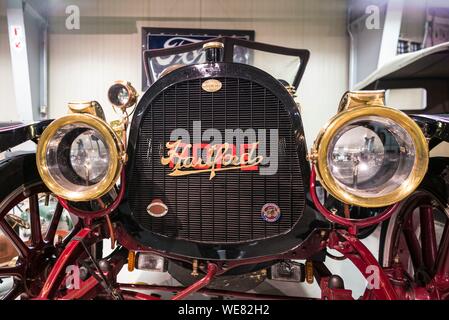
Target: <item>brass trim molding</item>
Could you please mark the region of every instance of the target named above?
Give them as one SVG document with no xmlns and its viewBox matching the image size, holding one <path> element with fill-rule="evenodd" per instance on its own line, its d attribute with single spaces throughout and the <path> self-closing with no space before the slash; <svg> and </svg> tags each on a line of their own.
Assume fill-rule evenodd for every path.
<svg viewBox="0 0 449 320">
<path fill-rule="evenodd" d="M 103 110 L 101 106 L 98 102 L 94 101 L 81 101 L 79 102 L 70 102 L 69 101 L 68 106 L 70 113 L 85 113 L 93 115 L 105 120 L 105 115 Z"/>
<path fill-rule="evenodd" d="M 340 112 L 358 107 L 361 107 L 369 105 L 381 106 L 385 106 L 385 90 L 374 90 L 372 91 L 349 91 L 344 94 L 339 104 L 338 112 Z"/>
<path fill-rule="evenodd" d="M 167 67 L 160 73 L 159 78 L 161 78 L 178 69 L 185 66 L 185 64 L 174 64 Z"/>
</svg>

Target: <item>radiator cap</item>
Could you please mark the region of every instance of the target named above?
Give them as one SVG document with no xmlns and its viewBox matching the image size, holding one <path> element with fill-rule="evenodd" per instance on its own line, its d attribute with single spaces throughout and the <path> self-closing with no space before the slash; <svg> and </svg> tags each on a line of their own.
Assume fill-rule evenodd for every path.
<svg viewBox="0 0 449 320">
<path fill-rule="evenodd" d="M 210 63 L 222 62 L 222 54 L 224 46 L 223 42 L 214 41 L 213 42 L 209 42 L 204 44 L 203 47 L 204 52 L 205 50 L 206 56 L 206 60 Z"/>
</svg>

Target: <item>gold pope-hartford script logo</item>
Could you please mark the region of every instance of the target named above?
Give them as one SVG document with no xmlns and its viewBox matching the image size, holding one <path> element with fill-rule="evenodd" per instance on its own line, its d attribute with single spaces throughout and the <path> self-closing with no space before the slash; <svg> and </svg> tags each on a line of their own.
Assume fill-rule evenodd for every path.
<svg viewBox="0 0 449 320">
<path fill-rule="evenodd" d="M 167 157 L 161 157 L 161 165 L 168 166 L 173 170 L 168 174 L 171 176 L 183 176 L 208 172 L 211 179 L 215 177 L 217 172 L 233 170 L 252 171 L 258 170 L 258 166 L 262 163 L 264 157 L 256 154 L 259 142 L 248 144 L 242 144 L 238 146 L 228 143 L 211 145 L 206 143 L 192 144 L 184 144 L 181 140 L 166 142 L 167 153 Z"/>
</svg>

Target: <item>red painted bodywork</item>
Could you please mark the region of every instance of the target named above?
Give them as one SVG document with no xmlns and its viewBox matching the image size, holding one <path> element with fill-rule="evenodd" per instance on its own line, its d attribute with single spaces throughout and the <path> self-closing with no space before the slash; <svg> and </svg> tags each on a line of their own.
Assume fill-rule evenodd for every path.
<svg viewBox="0 0 449 320">
<path fill-rule="evenodd" d="M 51 271 L 44 286 L 43 287 L 37 299 L 48 299 L 50 295 L 53 295 L 58 288 L 60 284 L 58 281 L 65 276 L 67 266 L 70 265 L 70 261 L 74 256 L 78 256 L 81 252 L 82 246 L 81 241 L 85 239 L 90 235 L 91 229 L 85 228 L 80 231 L 77 234 L 69 243 L 59 257 Z"/>
<path fill-rule="evenodd" d="M 103 217 L 112 213 L 118 207 L 122 200 L 125 192 L 125 170 L 122 170 L 121 177 L 121 181 L 120 190 L 117 197 L 111 205 L 101 210 L 95 212 L 89 211 L 84 211 L 70 206 L 68 200 L 58 197 L 58 200 L 65 209 L 70 212 L 86 220 L 88 225 L 92 219 Z"/>
<path fill-rule="evenodd" d="M 365 245 L 357 237 L 357 229 L 378 224 L 387 219 L 398 209 L 398 204 L 393 205 L 377 216 L 362 220 L 353 220 L 333 214 L 321 204 L 316 193 L 316 169 L 312 166 L 312 173 L 310 178 L 311 196 L 316 207 L 327 219 L 348 229 L 333 229 L 320 236 L 313 235 L 309 240 L 311 244 L 315 244 L 315 252 L 327 248 L 337 250 L 354 264 L 370 284 L 375 271 L 377 282 L 367 288 L 361 299 L 393 300 L 398 299 L 436 299 L 446 297 L 449 291 L 449 229 L 447 223 L 438 254 L 434 243 L 424 240 L 424 246 L 430 251 L 423 259 L 429 263 L 434 260 L 437 266 L 435 278 L 425 287 L 408 287 L 403 269 L 398 263 L 388 268 L 382 268 L 376 259 Z M 187 288 L 166 286 L 127 284 L 116 284 L 116 276 L 125 262 L 113 264 L 112 269 L 105 275 L 115 289 L 120 293 L 122 298 L 133 300 L 158 300 L 158 297 L 128 290 L 129 289 L 174 292 L 173 300 L 185 299 L 194 293 L 199 293 L 214 296 L 226 296 L 249 299 L 295 299 L 299 297 L 281 297 L 244 293 L 222 290 L 213 290 L 204 288 L 216 277 L 238 266 L 253 264 L 269 261 L 287 259 L 295 259 L 303 248 L 299 245 L 290 251 L 281 253 L 277 256 L 263 257 L 222 262 L 206 262 L 205 276 Z M 74 263 L 82 252 L 81 240 L 86 246 L 97 243 L 108 236 L 99 232 L 101 226 L 83 229 L 70 241 L 54 266 L 40 294 L 38 299 L 89 299 L 100 293 L 102 288 L 94 276 L 83 282 L 79 290 L 71 290 L 63 296 L 58 296 L 57 291 L 61 286 L 65 276 L 65 269 L 70 263 Z M 191 263 L 189 258 L 154 251 L 139 244 L 118 224 L 114 231 L 117 241 L 123 246 L 130 250 L 153 252 L 168 258 Z M 343 288 L 329 288 L 329 277 L 324 277 L 319 281 L 322 293 L 321 298 L 341 300 L 353 299 L 351 290 Z M 421 216 L 421 222 L 426 230 L 425 234 L 431 235 L 435 232 L 430 225 L 432 221 L 429 211 L 422 209 Z M 107 215 L 117 207 L 124 194 L 124 185 L 122 185 L 119 195 L 111 207 L 93 214 L 97 217 Z M 66 201 L 64 207 L 76 215 L 79 210 L 73 210 Z M 125 181 L 123 172 L 121 181 Z M 82 217 L 87 213 L 83 212 Z"/>
<path fill-rule="evenodd" d="M 398 209 L 399 203 L 395 204 L 380 214 L 373 217 L 368 218 L 361 220 L 355 220 L 346 218 L 336 215 L 331 212 L 321 204 L 317 195 L 316 190 L 316 172 L 315 167 L 316 166 L 312 165 L 310 180 L 310 191 L 312 199 L 314 203 L 317 208 L 328 220 L 338 224 L 344 226 L 348 227 L 351 232 L 355 234 L 357 229 L 367 227 L 378 224 L 382 222 L 391 217 L 392 214 Z"/>
</svg>

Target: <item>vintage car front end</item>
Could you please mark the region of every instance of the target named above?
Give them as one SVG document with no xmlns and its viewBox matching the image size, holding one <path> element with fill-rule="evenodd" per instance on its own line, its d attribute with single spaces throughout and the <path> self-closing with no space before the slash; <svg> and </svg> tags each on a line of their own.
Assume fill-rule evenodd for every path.
<svg viewBox="0 0 449 320">
<path fill-rule="evenodd" d="M 175 300 L 205 288 L 232 290 L 232 295 L 252 289 L 267 278 L 312 282 L 315 277 L 322 287 L 324 299 L 336 294 L 333 289 L 339 290 L 340 298 L 349 296 L 338 275 L 332 275 L 324 266 L 328 248 L 335 249 L 354 262 L 364 276 L 368 275 L 365 267 L 378 262 L 356 237 L 362 229 L 376 225 L 393 215 L 400 202 L 417 188 L 426 173 L 428 161 L 427 142 L 420 128 L 406 115 L 385 105 L 383 92 L 375 91 L 346 93 L 339 106 L 337 115 L 329 121 L 309 151 L 306 142 L 300 109 L 293 96 L 304 72 L 309 56 L 308 51 L 284 48 L 227 37 L 211 41 L 144 53 L 145 67 L 151 85 L 138 102 L 136 90 L 127 82 L 116 82 L 108 92 L 109 100 L 121 116 L 119 120 L 108 125 L 99 104 L 92 102 L 70 104 L 70 114 L 52 122 L 40 137 L 37 155 L 39 173 L 47 186 L 57 197 L 64 208 L 83 219 L 84 227 L 67 248 L 63 260 L 55 265 L 39 297 L 43 299 L 62 297 L 57 287 L 65 268 L 93 244 L 107 238 L 117 247 L 112 255 L 98 261 L 88 253 L 87 275 L 99 273 L 104 282 L 99 286 L 97 276 L 82 279 L 90 289 L 105 292 L 113 298 L 137 297 L 125 289 L 139 287 L 131 284 L 118 284 L 115 276 L 126 263 L 130 271 L 135 269 L 168 271 L 187 288 L 176 288 Z M 279 65 L 288 66 L 282 78 L 277 67 L 260 68 L 258 58 L 261 53 L 277 56 Z M 375 298 L 394 299 L 397 294 L 384 273 L 381 277 L 384 285 L 373 290 Z M 177 55 L 182 58 L 172 60 L 165 70 L 154 70 L 153 60 Z M 238 63 L 236 49 L 250 56 L 250 64 Z M 69 290 L 69 298 L 84 298 Z M 337 206 L 327 209 L 330 197 Z M 322 186 L 317 185 L 317 174 Z"/>
</svg>

